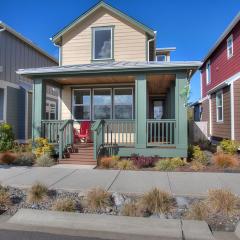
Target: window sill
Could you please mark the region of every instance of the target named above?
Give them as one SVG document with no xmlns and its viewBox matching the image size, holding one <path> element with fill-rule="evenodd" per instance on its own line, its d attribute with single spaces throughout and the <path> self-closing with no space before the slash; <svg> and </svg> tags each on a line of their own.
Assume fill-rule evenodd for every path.
<svg viewBox="0 0 240 240">
<path fill-rule="evenodd" d="M 92 59 L 91 61 L 92 63 L 101 62 L 99 63 L 103 62 L 104 63 L 109 62 L 113 62 L 116 60 L 114 59 Z"/>
</svg>

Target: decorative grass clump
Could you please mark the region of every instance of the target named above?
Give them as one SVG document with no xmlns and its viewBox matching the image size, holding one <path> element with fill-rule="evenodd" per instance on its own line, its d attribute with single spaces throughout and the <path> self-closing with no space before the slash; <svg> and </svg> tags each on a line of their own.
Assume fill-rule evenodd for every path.
<svg viewBox="0 0 240 240">
<path fill-rule="evenodd" d="M 106 168 L 107 169 L 116 167 L 117 163 L 117 159 L 114 157 L 102 157 L 100 161 L 100 165 L 102 168 Z"/>
<path fill-rule="evenodd" d="M 202 221 L 208 219 L 209 209 L 207 205 L 204 201 L 195 201 L 190 207 L 187 212 L 185 218 L 191 220 L 198 220 Z"/>
<path fill-rule="evenodd" d="M 111 196 L 108 192 L 103 189 L 99 188 L 95 188 L 91 190 L 87 193 L 86 201 L 87 199 L 87 206 L 88 206 L 90 210 L 95 211 L 100 211 L 106 209 L 106 207 L 110 206 L 112 205 Z"/>
<path fill-rule="evenodd" d="M 196 160 L 195 160 L 191 162 L 191 164 L 190 168 L 194 171 L 201 171 L 205 169 L 207 167 L 200 162 Z"/>
<path fill-rule="evenodd" d="M 14 153 L 10 152 L 3 152 L 5 153 L 0 153 L 0 163 L 5 164 L 9 164 L 7 165 L 13 164 L 17 157 L 18 156 Z"/>
<path fill-rule="evenodd" d="M 216 213 L 224 215 L 229 215 L 234 214 L 237 208 L 238 208 L 239 198 L 230 191 L 226 189 L 212 189 L 214 190 L 209 190 L 207 200 L 206 200 L 209 206 L 209 210 L 210 208 L 213 213 Z"/>
<path fill-rule="evenodd" d="M 25 152 L 27 153 L 22 153 L 18 155 L 16 159 L 14 160 L 13 164 L 19 166 L 32 166 L 34 164 L 35 160 L 35 155 L 29 152 Z"/>
<path fill-rule="evenodd" d="M 159 171 L 172 171 L 179 167 L 184 166 L 185 164 L 183 160 L 180 159 L 182 158 L 174 158 L 170 159 L 170 158 L 168 159 L 163 159 L 158 161 L 155 165 L 155 169 Z"/>
<path fill-rule="evenodd" d="M 213 157 L 213 161 L 215 165 L 222 168 L 235 167 L 239 166 L 239 162 L 236 157 L 230 154 L 226 154 L 222 152 L 218 152 L 220 153 L 216 153 Z"/>
<path fill-rule="evenodd" d="M 12 205 L 12 203 L 9 192 L 4 188 L 5 187 L 0 186 L 0 209 L 7 209 L 8 207 Z"/>
<path fill-rule="evenodd" d="M 149 213 L 154 214 L 164 214 L 168 213 L 173 209 L 174 205 L 173 197 L 167 192 L 161 190 L 157 188 L 155 188 L 150 191 L 146 193 L 142 196 L 140 201 L 143 206 L 147 209 Z"/>
<path fill-rule="evenodd" d="M 65 198 L 63 199 L 58 199 L 53 203 L 52 210 L 57 211 L 70 212 L 74 212 L 76 209 L 76 202 L 73 200 L 69 198 Z"/>
<path fill-rule="evenodd" d="M 135 167 L 132 161 L 130 160 L 120 160 L 119 162 L 118 160 L 117 167 L 118 169 L 125 170 L 131 170 L 135 169 Z"/>
<path fill-rule="evenodd" d="M 44 185 L 40 183 L 36 183 L 28 190 L 27 197 L 27 202 L 30 203 L 38 203 L 42 201 L 47 198 L 48 194 L 48 188 Z"/>
<path fill-rule="evenodd" d="M 132 202 L 128 203 L 124 204 L 124 205 L 121 211 L 121 215 L 125 216 L 136 217 L 142 217 L 146 216 L 147 212 L 147 210 L 148 209 L 144 208 L 143 204 L 142 204 L 139 202 Z"/>
<path fill-rule="evenodd" d="M 48 155 L 50 154 L 43 154 L 43 155 L 37 158 L 36 161 L 36 165 L 39 167 L 50 167 L 54 165 L 55 165 L 55 163 L 54 159 L 53 159 Z"/>
</svg>

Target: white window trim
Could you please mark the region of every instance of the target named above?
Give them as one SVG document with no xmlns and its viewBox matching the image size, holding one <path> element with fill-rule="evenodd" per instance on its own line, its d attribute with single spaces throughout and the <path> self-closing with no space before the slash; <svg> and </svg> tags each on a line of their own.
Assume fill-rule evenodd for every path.
<svg viewBox="0 0 240 240">
<path fill-rule="evenodd" d="M 0 123 L 2 123 L 6 122 L 7 112 L 7 88 L 5 87 L 1 87 L 0 89 L 3 89 L 3 119 L 0 119 Z"/>
<path fill-rule="evenodd" d="M 95 96 L 94 92 L 97 90 L 110 90 L 111 102 L 110 107 L 111 105 L 110 111 L 111 109 L 110 114 L 110 119 L 106 119 L 109 120 L 113 119 L 113 114 L 112 116 L 113 110 L 113 101 L 112 88 L 93 88 L 93 93 L 92 102 L 91 106 L 92 104 L 92 120 L 95 121 L 99 119 L 95 119 L 94 116 L 94 94 Z"/>
<path fill-rule="evenodd" d="M 234 50 L 233 45 L 233 35 L 232 34 L 228 37 L 227 42 L 227 57 L 229 60 L 232 56 L 233 57 Z M 230 47 L 228 45 L 228 41 L 231 40 L 232 44 L 231 46 L 232 50 L 232 54 L 230 56 L 229 51 Z"/>
<path fill-rule="evenodd" d="M 208 62 L 206 64 L 206 83 L 208 86 L 211 82 L 211 63 L 209 59 Z M 209 68 L 207 67 L 209 64 Z"/>
<path fill-rule="evenodd" d="M 113 58 L 113 28 L 112 26 L 106 27 L 93 27 L 92 30 L 92 60 L 97 61 L 112 60 Z M 110 30 L 111 32 L 111 54 L 110 58 L 104 58 L 98 59 L 100 58 L 95 58 L 95 31 L 99 31 L 100 30 Z"/>
<path fill-rule="evenodd" d="M 221 90 L 217 92 L 216 93 L 216 120 L 218 123 L 222 123 L 224 121 L 223 110 L 223 91 Z M 218 112 L 217 99 L 217 95 L 220 94 L 221 94 L 222 102 L 222 107 L 221 105 L 222 109 L 222 118 L 220 121 L 218 118 Z"/>
<path fill-rule="evenodd" d="M 121 88 L 114 88 L 113 91 L 113 99 L 112 97 L 113 101 L 112 105 L 113 111 L 113 119 L 116 120 L 133 120 L 133 113 L 134 103 L 133 88 L 129 87 L 123 87 Z M 129 119 L 116 119 L 115 116 L 115 103 L 114 101 L 115 91 L 120 89 L 131 89 L 132 95 L 132 117 Z"/>
<path fill-rule="evenodd" d="M 73 89 L 72 90 L 72 112 L 71 116 L 72 114 L 72 119 L 78 121 L 91 121 L 92 105 L 92 93 L 90 88 L 75 88 Z M 74 97 L 74 91 L 89 91 L 90 93 L 90 115 L 89 113 L 90 118 L 88 119 L 75 119 L 74 114 L 74 106 L 83 106 L 86 104 L 75 104 Z"/>
</svg>

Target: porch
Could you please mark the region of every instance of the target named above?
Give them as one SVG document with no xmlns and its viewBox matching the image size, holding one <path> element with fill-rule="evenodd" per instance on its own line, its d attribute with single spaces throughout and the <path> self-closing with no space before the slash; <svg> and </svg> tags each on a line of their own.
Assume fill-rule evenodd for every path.
<svg viewBox="0 0 240 240">
<path fill-rule="evenodd" d="M 172 62 L 172 66 L 162 66 L 162 64 L 153 64 L 148 63 L 145 67 L 128 69 L 109 69 L 104 68 L 103 72 L 99 70 L 102 64 L 97 64 L 98 73 L 92 68 L 94 64 L 91 64 L 91 70 L 73 72 L 66 68 L 64 73 L 58 70 L 65 67 L 59 67 L 55 72 L 27 73 L 34 80 L 33 115 L 33 140 L 39 136 L 48 138 L 50 143 L 57 145 L 59 149 L 59 156 L 62 160 L 64 149 L 73 144 L 73 128 L 79 128 L 82 121 L 91 121 L 91 128 L 93 135 L 92 139 L 93 143 L 93 156 L 95 161 L 101 153 L 108 153 L 123 156 L 129 156 L 132 154 L 141 154 L 147 156 L 157 155 L 161 157 L 187 157 L 187 110 L 185 104 L 186 99 L 184 92 L 192 75 L 197 68 L 199 64 L 189 66 L 185 64 L 176 66 Z M 46 96 L 45 92 L 46 84 L 51 84 L 57 86 L 60 91 L 58 112 L 60 113 L 57 120 L 45 120 L 45 108 Z"/>
</svg>

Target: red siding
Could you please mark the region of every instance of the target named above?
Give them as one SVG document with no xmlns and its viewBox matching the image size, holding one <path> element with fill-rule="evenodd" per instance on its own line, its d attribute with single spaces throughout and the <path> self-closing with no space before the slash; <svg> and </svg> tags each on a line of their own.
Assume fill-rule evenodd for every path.
<svg viewBox="0 0 240 240">
<path fill-rule="evenodd" d="M 207 60 L 204 64 L 202 68 L 202 97 L 206 96 L 208 91 L 216 86 L 225 80 L 229 78 L 240 71 L 240 22 L 239 22 L 226 37 L 218 47 Z M 232 33 L 233 35 L 233 55 L 229 60 L 227 57 L 227 39 Z M 206 63 L 210 58 L 211 68 L 211 83 L 207 85 L 206 84 L 206 73 L 205 71 L 206 67 Z"/>
</svg>

